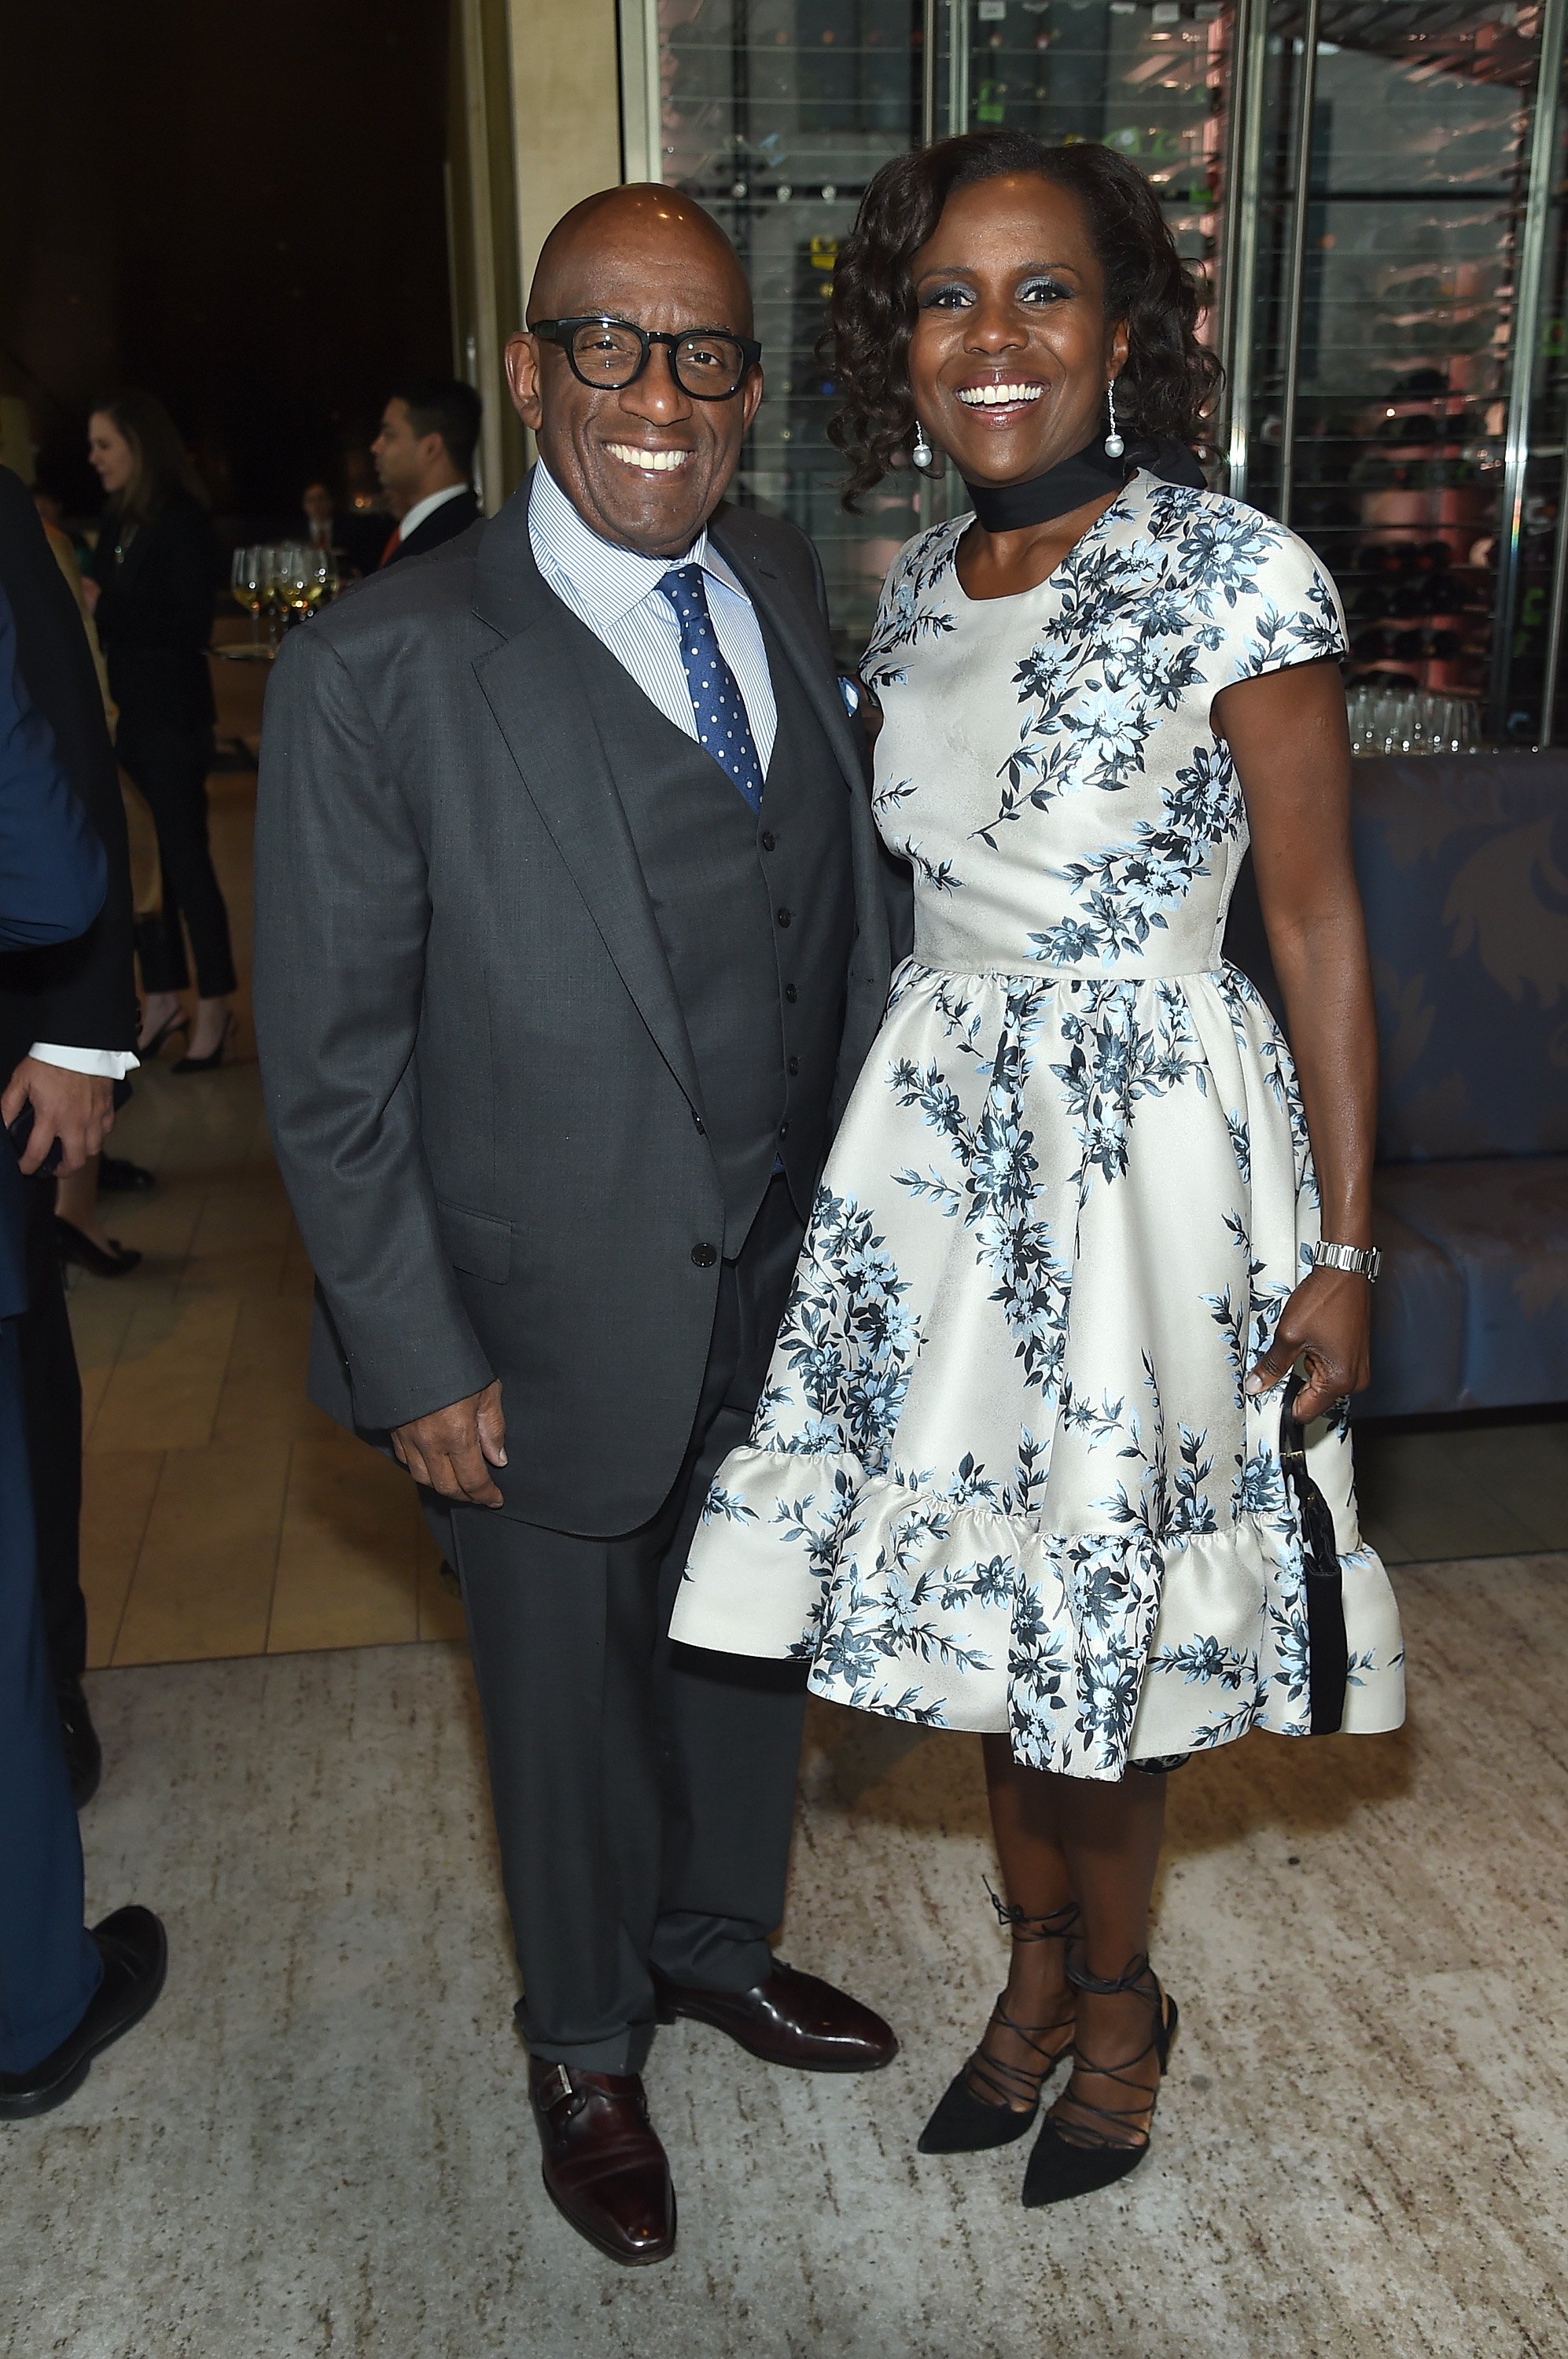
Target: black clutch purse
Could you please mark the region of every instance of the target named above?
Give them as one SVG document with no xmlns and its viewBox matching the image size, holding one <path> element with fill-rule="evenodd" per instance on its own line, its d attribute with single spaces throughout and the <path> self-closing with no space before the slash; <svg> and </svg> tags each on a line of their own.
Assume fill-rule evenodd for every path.
<svg viewBox="0 0 1568 2359">
<path fill-rule="evenodd" d="M 1342 1579 L 1332 1514 L 1308 1469 L 1304 1429 L 1294 1409 L 1304 1379 L 1294 1370 L 1288 1380 L 1281 1410 L 1280 1454 L 1284 1478 L 1297 1508 L 1301 1530 L 1308 1624 L 1310 1731 L 1315 1734 L 1339 1732 L 1343 1724 L 1349 1666 Z"/>
</svg>

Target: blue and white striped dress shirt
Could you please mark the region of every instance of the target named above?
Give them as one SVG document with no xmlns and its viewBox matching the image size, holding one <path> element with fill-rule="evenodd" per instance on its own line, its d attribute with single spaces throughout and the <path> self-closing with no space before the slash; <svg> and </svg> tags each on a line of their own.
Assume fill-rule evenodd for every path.
<svg viewBox="0 0 1568 2359">
<path fill-rule="evenodd" d="M 765 777 L 777 733 L 777 709 L 761 629 L 748 594 L 703 532 L 681 558 L 653 558 L 607 543 L 590 528 L 541 462 L 535 468 L 529 500 L 528 527 L 532 553 L 548 585 L 595 636 L 660 712 L 695 742 L 699 734 L 681 657 L 679 627 L 673 608 L 657 586 L 672 566 L 696 561 L 702 569 L 715 636 L 740 689 Z"/>
</svg>

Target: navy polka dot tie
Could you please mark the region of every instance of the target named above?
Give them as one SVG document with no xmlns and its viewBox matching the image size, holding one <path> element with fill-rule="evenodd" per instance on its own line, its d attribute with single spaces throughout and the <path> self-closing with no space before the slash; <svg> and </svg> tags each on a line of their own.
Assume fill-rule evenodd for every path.
<svg viewBox="0 0 1568 2359">
<path fill-rule="evenodd" d="M 679 626 L 682 658 L 700 743 L 723 768 L 754 810 L 759 812 L 765 783 L 744 700 L 735 676 L 719 646 L 710 613 L 702 567 L 694 562 L 668 571 L 658 585 L 674 610 Z"/>
</svg>

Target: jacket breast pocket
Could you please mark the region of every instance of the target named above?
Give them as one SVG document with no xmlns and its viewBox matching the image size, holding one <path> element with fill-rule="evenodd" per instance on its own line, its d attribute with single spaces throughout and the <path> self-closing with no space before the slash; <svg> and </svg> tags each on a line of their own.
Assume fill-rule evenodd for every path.
<svg viewBox="0 0 1568 2359">
<path fill-rule="evenodd" d="M 510 1223 L 437 1199 L 437 1209 L 441 1238 L 452 1263 L 457 1269 L 498 1284 L 506 1281 L 510 1268 L 512 1235 Z"/>
</svg>

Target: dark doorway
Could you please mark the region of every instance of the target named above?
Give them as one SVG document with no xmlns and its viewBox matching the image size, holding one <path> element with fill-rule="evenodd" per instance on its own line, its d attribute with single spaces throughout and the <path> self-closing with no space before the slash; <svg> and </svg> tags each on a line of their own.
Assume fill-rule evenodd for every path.
<svg viewBox="0 0 1568 2359">
<path fill-rule="evenodd" d="M 251 6 L 178 0 L 129 8 L 119 0 L 58 0 L 9 12 L 0 94 L 0 389 L 27 401 L 41 474 L 78 513 L 97 506 L 97 485 L 82 460 L 86 414 L 94 397 L 126 381 L 160 393 L 188 439 L 218 510 L 236 516 L 293 516 L 304 482 L 323 473 L 341 493 L 374 429 L 388 383 L 402 374 L 451 371 L 452 336 L 444 187 L 449 26 L 444 0 L 271 0 Z"/>
</svg>

